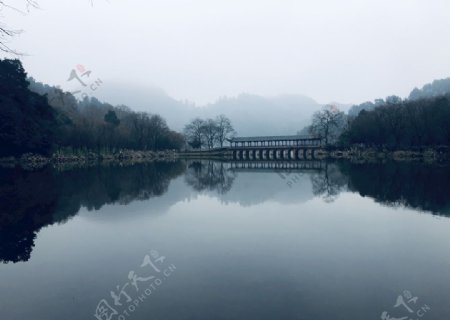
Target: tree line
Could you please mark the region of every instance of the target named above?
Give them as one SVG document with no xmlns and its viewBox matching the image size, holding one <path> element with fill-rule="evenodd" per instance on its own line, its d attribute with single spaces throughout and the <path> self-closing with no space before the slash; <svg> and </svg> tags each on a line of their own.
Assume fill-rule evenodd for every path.
<svg viewBox="0 0 450 320">
<path fill-rule="evenodd" d="M 351 119 L 347 128 L 342 134 L 340 138 L 340 142 L 345 145 L 354 144 L 363 144 L 369 146 L 379 146 L 391 148 L 422 146 L 429 146 L 450 145 L 450 95 L 447 95 L 439 97 L 414 100 L 406 100 L 395 103 L 387 103 L 369 111 L 363 110 L 353 119 Z"/>
<path fill-rule="evenodd" d="M 65 148 L 98 152 L 103 151 L 114 152 L 120 149 L 149 150 L 178 149 L 184 145 L 184 136 L 171 130 L 164 119 L 158 115 L 141 112 L 135 112 L 126 106 L 114 106 L 101 102 L 95 98 L 84 97 L 80 102 L 71 94 L 60 89 L 37 82 L 33 79 L 28 79 L 20 60 L 0 60 L 0 146 L 0 156 L 17 156 L 29 152 L 47 155 Z"/>
<path fill-rule="evenodd" d="M 302 131 L 322 138 L 325 145 L 335 145 L 343 147 L 349 147 L 353 145 L 361 145 L 369 147 L 379 147 L 391 149 L 430 146 L 450 146 L 450 93 L 439 96 L 430 95 L 424 98 L 416 98 L 402 99 L 396 96 L 390 96 L 385 99 L 378 99 L 373 102 L 366 102 L 352 107 L 347 114 L 332 105 L 325 106 L 313 115 L 312 124 Z"/>
<path fill-rule="evenodd" d="M 204 148 L 211 149 L 215 147 L 223 147 L 225 142 L 236 134 L 229 118 L 224 115 L 220 115 L 214 119 L 206 119 L 196 118 L 186 125 L 184 129 L 184 133 L 187 144 L 192 148 L 196 149 L 200 149 Z"/>
</svg>

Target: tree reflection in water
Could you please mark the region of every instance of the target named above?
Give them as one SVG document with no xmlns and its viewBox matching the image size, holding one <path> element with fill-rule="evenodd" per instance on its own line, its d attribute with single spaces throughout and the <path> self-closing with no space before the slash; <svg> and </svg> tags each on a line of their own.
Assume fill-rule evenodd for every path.
<svg viewBox="0 0 450 320">
<path fill-rule="evenodd" d="M 116 203 L 125 204 L 135 200 L 143 200 L 162 195 L 168 190 L 170 180 L 182 174 L 185 169 L 183 162 L 156 162 L 123 167 L 118 165 L 102 166 L 59 172 L 51 168 L 47 168 L 37 171 L 26 171 L 19 168 L 11 169 L 0 169 L 0 261 L 5 262 L 27 261 L 30 257 L 36 233 L 44 226 L 67 221 L 71 217 L 77 214 L 81 207 L 85 207 L 89 210 L 99 210 L 103 205 Z"/>
<path fill-rule="evenodd" d="M 216 191 L 220 194 L 225 194 L 232 188 L 233 182 L 236 177 L 236 172 L 232 171 L 228 163 L 212 161 L 193 161 L 188 164 L 185 176 L 185 180 L 187 184 L 197 191 Z"/>
<path fill-rule="evenodd" d="M 357 192 L 362 196 L 368 196 L 385 205 L 394 206 L 403 206 L 422 211 L 427 211 L 439 215 L 450 216 L 450 164 L 426 164 L 418 162 L 395 162 L 380 163 L 355 164 L 347 162 L 340 162 L 339 167 L 341 172 L 348 177 L 348 191 Z"/>
<path fill-rule="evenodd" d="M 18 168 L 10 169 L 0 169 L 0 262 L 16 262 L 29 260 L 37 233 L 43 226 L 64 222 L 78 213 L 81 207 L 96 211 L 106 204 L 127 204 L 133 201 L 142 200 L 160 196 L 167 192 L 171 180 L 183 174 L 186 184 L 197 192 L 210 191 L 217 193 L 217 197 L 224 197 L 231 189 L 240 172 L 232 169 L 232 164 L 228 162 L 210 161 L 180 161 L 176 162 L 158 162 L 128 166 L 110 165 L 64 171 L 59 171 L 49 168 L 36 171 L 27 171 Z M 323 162 L 318 169 L 301 171 L 297 178 L 309 180 L 314 196 L 323 198 L 327 202 L 333 202 L 341 192 L 356 192 L 365 197 L 370 197 L 382 204 L 395 207 L 402 206 L 439 215 L 450 216 L 450 165 L 395 162 L 358 164 L 345 161 Z M 272 192 L 256 192 L 245 187 L 236 194 L 236 200 L 243 203 L 253 196 L 252 204 L 269 200 Z M 289 187 L 284 181 L 274 185 L 270 180 L 264 187 L 257 184 L 252 188 L 279 188 L 281 184 L 287 191 Z M 282 179 L 279 174 L 273 174 L 272 179 Z M 245 179 L 252 179 L 253 175 L 245 175 Z M 257 174 L 262 170 L 258 169 L 253 174 Z"/>
<path fill-rule="evenodd" d="M 343 174 L 340 170 L 337 164 L 325 162 L 321 171 L 313 173 L 310 178 L 311 180 L 314 195 L 322 197 L 326 202 L 330 203 L 334 201 L 341 192 L 346 190 L 347 183 L 348 177 Z"/>
</svg>

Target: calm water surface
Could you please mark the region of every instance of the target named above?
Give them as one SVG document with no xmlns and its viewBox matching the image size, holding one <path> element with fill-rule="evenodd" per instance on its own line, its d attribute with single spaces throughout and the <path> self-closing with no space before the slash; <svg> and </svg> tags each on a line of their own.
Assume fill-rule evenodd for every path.
<svg viewBox="0 0 450 320">
<path fill-rule="evenodd" d="M 270 163 L 247 164 L 211 162 L 180 161 L 129 166 L 109 166 L 69 170 L 44 169 L 32 172 L 18 169 L 0 169 L 0 318 L 9 320 L 98 319 L 345 319 L 450 319 L 450 167 L 443 165 L 408 164 L 363 164 L 314 162 L 297 164 L 294 168 L 274 169 Z"/>
</svg>

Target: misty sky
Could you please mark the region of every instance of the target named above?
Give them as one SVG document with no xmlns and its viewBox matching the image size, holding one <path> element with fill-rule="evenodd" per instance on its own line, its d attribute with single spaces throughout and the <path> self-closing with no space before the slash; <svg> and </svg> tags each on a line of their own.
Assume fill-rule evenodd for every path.
<svg viewBox="0 0 450 320">
<path fill-rule="evenodd" d="M 95 0 L 93 8 L 88 0 L 38 0 L 41 8 L 26 15 L 4 10 L 2 20 L 11 27 L 25 31 L 8 45 L 29 55 L 22 59 L 29 74 L 38 80 L 65 88 L 70 71 L 76 64 L 83 64 L 105 82 L 118 82 L 160 87 L 173 97 L 202 104 L 213 101 L 222 96 L 233 96 L 243 92 L 268 96 L 287 93 L 307 95 L 322 103 L 334 101 L 345 103 L 357 103 L 393 94 L 404 97 L 414 88 L 436 79 L 450 77 L 450 1 L 446 0 L 353 0 L 316 0 L 312 1 L 264 0 L 109 0 Z"/>
</svg>

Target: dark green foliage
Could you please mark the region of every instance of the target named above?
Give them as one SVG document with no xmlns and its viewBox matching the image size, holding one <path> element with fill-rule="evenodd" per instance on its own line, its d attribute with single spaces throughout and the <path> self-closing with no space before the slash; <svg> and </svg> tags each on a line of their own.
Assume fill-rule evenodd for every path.
<svg viewBox="0 0 450 320">
<path fill-rule="evenodd" d="M 368 101 L 358 105 L 353 105 L 348 112 L 349 117 L 350 116 L 356 116 L 363 110 L 370 111 L 374 109 L 379 106 L 386 104 L 387 101 L 388 103 L 388 99 L 391 99 L 391 101 L 396 101 L 400 100 L 401 102 L 401 98 L 395 96 L 391 96 L 386 99 L 386 102 L 382 99 L 377 99 L 373 102 Z"/>
<path fill-rule="evenodd" d="M 56 124 L 55 112 L 49 105 L 46 98 L 28 90 L 28 82 L 26 79 L 26 74 L 19 60 L 0 60 L 0 156 L 20 155 L 27 152 L 46 154 L 50 153 L 53 147 L 54 135 Z"/>
<path fill-rule="evenodd" d="M 32 78 L 27 81 L 27 76 L 19 60 L 6 60 L 0 60 L 0 156 L 19 156 L 28 152 L 48 155 L 56 149 L 69 148 L 73 150 L 94 151 L 115 151 L 119 149 L 151 150 L 178 149 L 185 145 L 183 136 L 169 129 L 164 119 L 157 115 L 152 115 L 145 113 L 137 113 L 124 106 L 117 107 L 101 102 L 95 98 L 85 98 L 79 102 L 72 94 L 65 92 L 58 88 L 35 82 Z"/>
<path fill-rule="evenodd" d="M 118 119 L 116 114 L 115 111 L 111 110 L 110 109 L 104 117 L 104 121 L 110 124 L 115 127 L 116 127 L 120 124 L 120 120 Z"/>
<path fill-rule="evenodd" d="M 12 97 L 18 94 L 20 94 L 27 89 L 29 83 L 26 79 L 26 73 L 20 61 L 18 60 L 0 60 L 0 94 Z"/>
<path fill-rule="evenodd" d="M 153 162 L 144 164 L 128 166 L 113 165 L 109 166 L 97 166 L 89 168 L 58 171 L 49 167 L 36 171 L 29 171 L 18 168 L 12 169 L 0 169 L 0 263 L 28 261 L 34 246 L 34 242 L 37 233 L 42 227 L 66 221 L 75 215 L 83 206 L 90 210 L 97 210 L 107 204 L 127 204 L 137 199 L 142 200 L 160 196 L 167 192 L 171 180 L 179 176 L 185 169 L 185 165 L 180 162 Z"/>
<path fill-rule="evenodd" d="M 90 98 L 86 97 L 79 102 L 70 93 L 66 93 L 57 88 L 38 83 L 31 79 L 30 89 L 46 95 L 51 106 L 57 110 L 59 123 L 57 147 L 70 148 L 78 150 L 105 151 L 113 152 L 122 149 L 149 150 L 180 149 L 184 144 L 183 136 L 169 129 L 164 119 L 158 115 L 141 112 L 134 112 L 126 106 L 119 106 L 115 107 L 107 103 L 103 103 L 94 97 Z"/>
<path fill-rule="evenodd" d="M 188 141 L 189 146 L 193 148 L 193 149 L 197 149 L 201 148 L 202 144 L 201 140 L 195 139 L 193 140 L 189 142 Z"/>
<path fill-rule="evenodd" d="M 348 129 L 341 137 L 341 142 L 348 144 L 360 143 L 369 146 L 380 146 L 390 148 L 422 146 L 450 145 L 450 96 L 441 96 L 443 97 L 417 100 L 408 100 L 392 104 L 386 104 L 376 108 L 371 111 L 361 111 L 357 117 L 351 122 Z"/>
<path fill-rule="evenodd" d="M 416 100 L 420 99 L 431 98 L 445 95 L 450 93 L 450 77 L 445 79 L 435 80 L 431 83 L 425 85 L 420 89 L 416 88 L 410 93 L 409 98 L 411 100 Z"/>
</svg>

